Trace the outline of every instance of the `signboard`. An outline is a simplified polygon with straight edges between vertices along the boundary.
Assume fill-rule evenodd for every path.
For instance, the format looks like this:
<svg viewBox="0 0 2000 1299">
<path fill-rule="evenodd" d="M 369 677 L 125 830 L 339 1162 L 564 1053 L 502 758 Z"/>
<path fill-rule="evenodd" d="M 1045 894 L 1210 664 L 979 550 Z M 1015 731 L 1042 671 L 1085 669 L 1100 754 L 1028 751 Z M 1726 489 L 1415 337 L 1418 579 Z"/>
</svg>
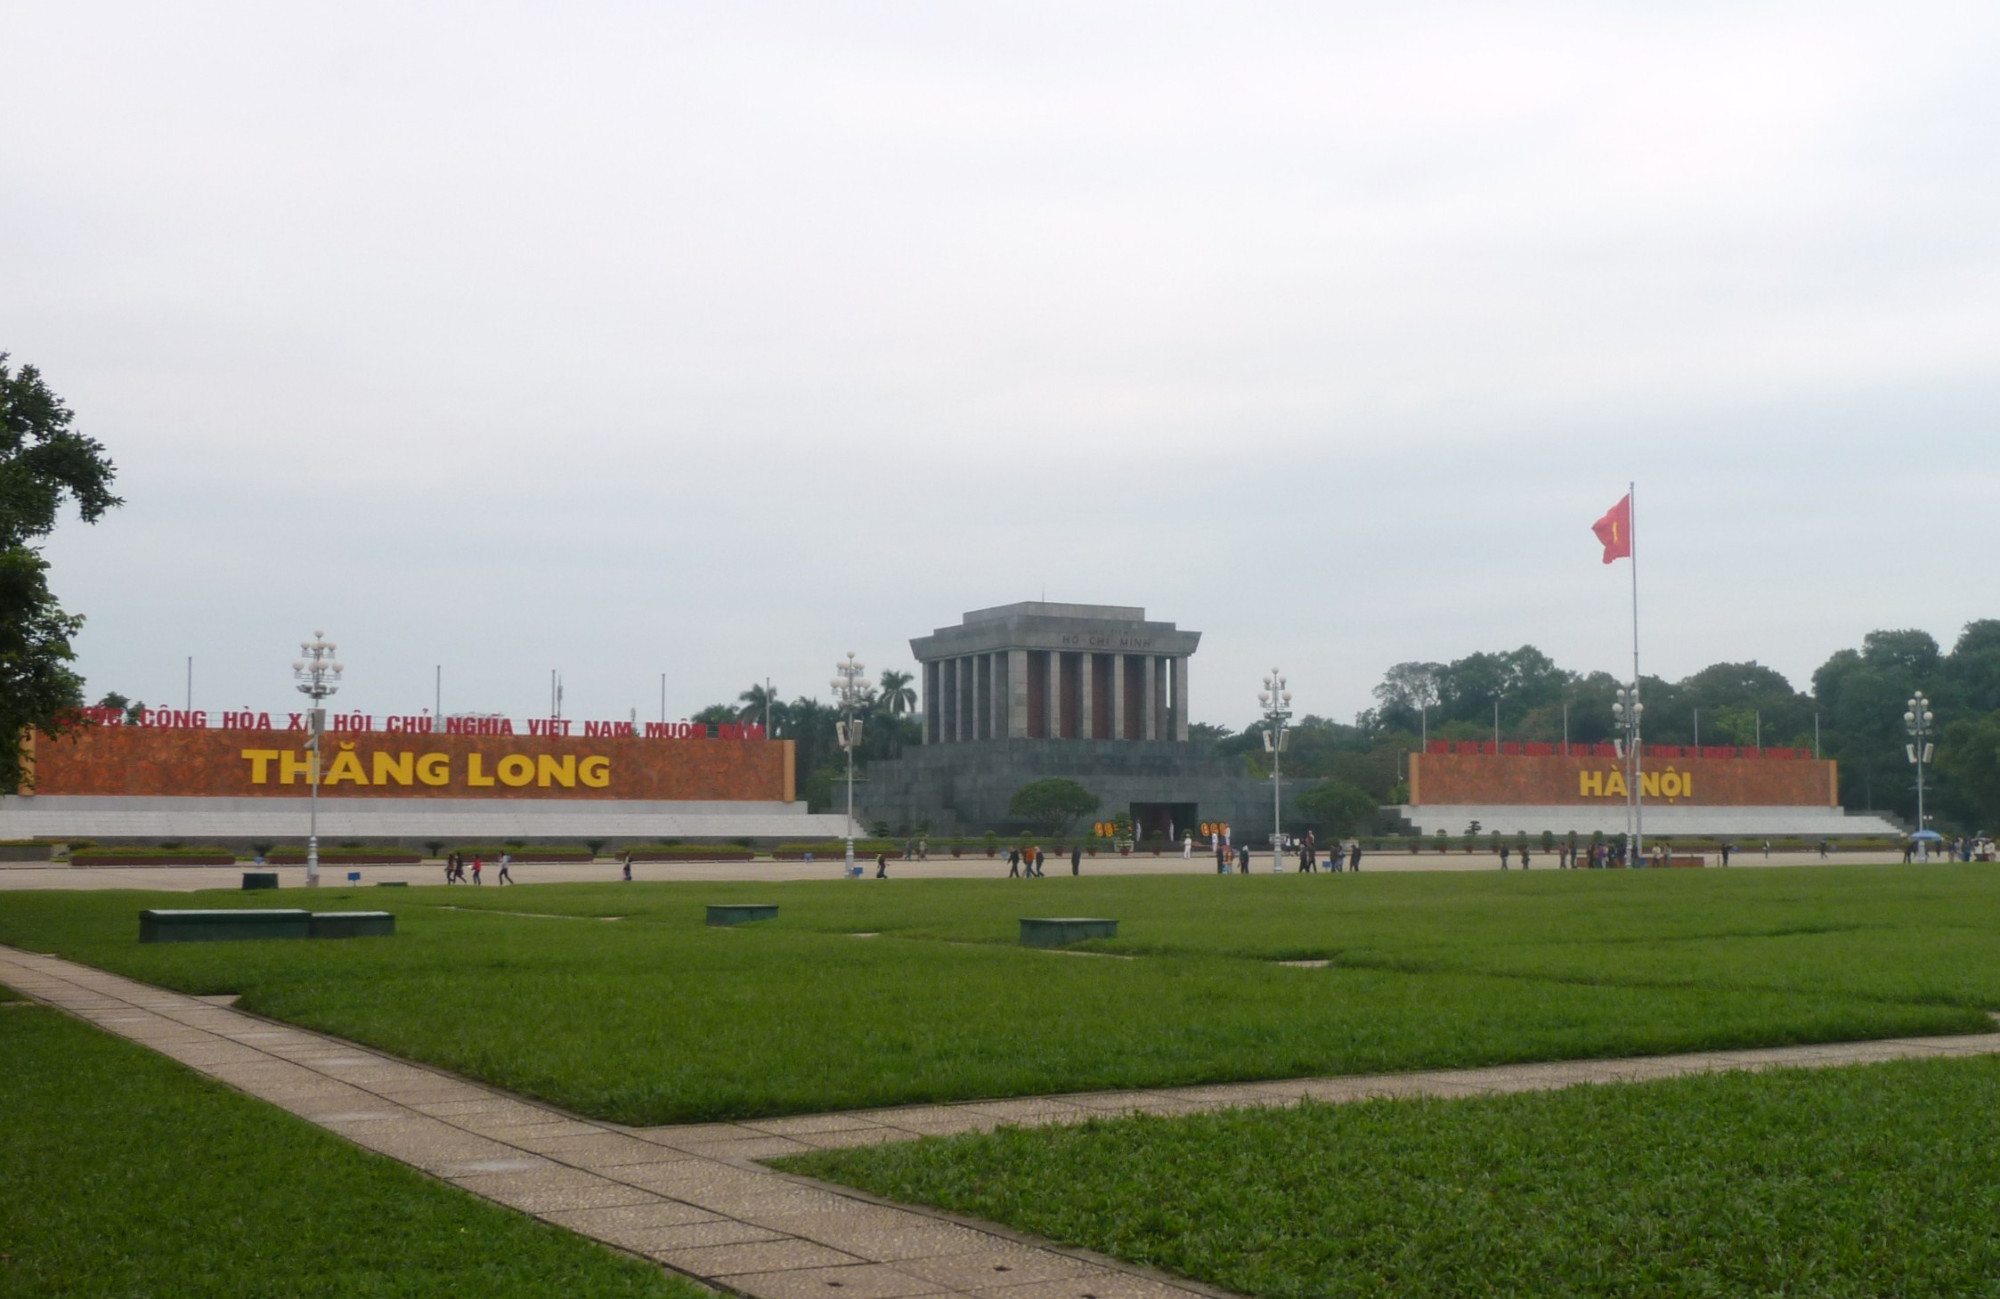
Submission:
<svg viewBox="0 0 2000 1299">
<path fill-rule="evenodd" d="M 320 797 L 530 798 L 703 801 L 795 801 L 793 741 L 642 738 L 634 735 L 515 734 L 507 732 L 437 734 L 396 729 L 330 730 L 324 739 Z M 37 735 L 31 752 L 34 794 L 300 798 L 310 793 L 315 761 L 303 729 L 211 729 L 192 726 L 87 726 L 57 739 Z"/>
<path fill-rule="evenodd" d="M 1607 750 L 1577 751 L 1570 754 L 1412 753 L 1409 757 L 1409 800 L 1412 805 L 1589 806 L 1622 804 L 1629 797 L 1625 762 Z M 1642 765 L 1643 797 L 1648 803 L 1705 806 L 1838 806 L 1837 764 L 1829 759 L 1689 756 L 1685 751 L 1678 757 L 1649 753 Z"/>
</svg>

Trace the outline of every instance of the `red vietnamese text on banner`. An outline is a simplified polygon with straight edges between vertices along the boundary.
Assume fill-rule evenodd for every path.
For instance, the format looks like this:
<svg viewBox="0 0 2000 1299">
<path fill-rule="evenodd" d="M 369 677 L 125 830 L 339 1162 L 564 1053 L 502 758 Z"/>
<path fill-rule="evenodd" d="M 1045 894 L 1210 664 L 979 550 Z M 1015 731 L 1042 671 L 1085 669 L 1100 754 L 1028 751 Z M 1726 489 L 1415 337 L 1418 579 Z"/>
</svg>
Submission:
<svg viewBox="0 0 2000 1299">
<path fill-rule="evenodd" d="M 1631 498 L 1629 493 L 1592 525 L 1592 530 L 1603 545 L 1603 563 L 1609 564 L 1620 558 L 1628 558 L 1632 556 Z"/>
</svg>

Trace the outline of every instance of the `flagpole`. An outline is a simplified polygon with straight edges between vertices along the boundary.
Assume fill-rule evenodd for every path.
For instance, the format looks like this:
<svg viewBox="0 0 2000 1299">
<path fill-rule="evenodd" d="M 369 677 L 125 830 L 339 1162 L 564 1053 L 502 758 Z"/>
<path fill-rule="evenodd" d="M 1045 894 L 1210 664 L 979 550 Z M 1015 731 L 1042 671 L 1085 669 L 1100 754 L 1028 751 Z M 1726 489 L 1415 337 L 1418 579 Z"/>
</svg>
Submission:
<svg viewBox="0 0 2000 1299">
<path fill-rule="evenodd" d="M 1630 549 L 1633 639 L 1633 696 L 1635 711 L 1630 760 L 1631 774 L 1629 789 L 1632 856 L 1627 868 L 1644 864 L 1642 782 L 1643 766 L 1641 729 L 1643 713 L 1636 710 L 1640 697 L 1639 616 L 1636 547 L 1636 480 L 1628 482 L 1628 542 Z"/>
</svg>

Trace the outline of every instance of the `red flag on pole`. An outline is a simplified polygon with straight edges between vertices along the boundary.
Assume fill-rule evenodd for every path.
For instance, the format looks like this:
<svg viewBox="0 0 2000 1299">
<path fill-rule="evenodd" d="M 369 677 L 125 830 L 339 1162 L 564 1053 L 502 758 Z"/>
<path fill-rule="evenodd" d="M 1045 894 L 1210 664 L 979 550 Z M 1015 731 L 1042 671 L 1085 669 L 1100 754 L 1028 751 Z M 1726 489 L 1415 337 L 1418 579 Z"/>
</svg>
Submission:
<svg viewBox="0 0 2000 1299">
<path fill-rule="evenodd" d="M 1608 564 L 1620 558 L 1628 558 L 1632 555 L 1631 498 L 1629 494 L 1592 525 L 1592 530 L 1603 545 L 1603 563 Z"/>
</svg>

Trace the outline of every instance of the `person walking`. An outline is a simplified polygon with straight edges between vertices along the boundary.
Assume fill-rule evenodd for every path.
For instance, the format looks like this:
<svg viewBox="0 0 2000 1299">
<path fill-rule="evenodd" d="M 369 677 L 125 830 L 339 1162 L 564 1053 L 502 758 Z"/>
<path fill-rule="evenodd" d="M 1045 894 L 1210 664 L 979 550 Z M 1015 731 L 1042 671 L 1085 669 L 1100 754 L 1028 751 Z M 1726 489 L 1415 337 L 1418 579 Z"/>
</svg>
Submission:
<svg viewBox="0 0 2000 1299">
<path fill-rule="evenodd" d="M 1521 868 L 1523 871 L 1530 869 L 1530 850 L 1528 845 L 1524 842 L 1521 846 L 1520 851 L 1520 860 Z"/>
<path fill-rule="evenodd" d="M 1194 838 L 1191 832 L 1184 832 L 1182 838 L 1183 856 L 1184 860 L 1192 860 Z"/>
<path fill-rule="evenodd" d="M 1008 854 L 1008 878 L 1021 878 L 1021 852 L 1019 848 L 1010 848 Z"/>
<path fill-rule="evenodd" d="M 1081 847 L 1072 845 L 1070 856 L 1073 876 L 1080 876 Z"/>
<path fill-rule="evenodd" d="M 1223 875 L 1229 873 L 1225 858 L 1225 849 L 1220 840 L 1219 836 L 1216 836 L 1214 846 L 1214 852 L 1217 875 Z"/>
<path fill-rule="evenodd" d="M 1510 847 L 1503 843 L 1500 848 L 1499 852 L 1500 860 L 1500 868 L 1504 871 L 1509 870 L 1510 854 Z"/>
<path fill-rule="evenodd" d="M 632 881 L 632 854 L 628 851 L 621 856 L 621 869 L 622 879 L 627 882 Z"/>
<path fill-rule="evenodd" d="M 496 881 L 497 886 L 510 885 L 514 883 L 510 870 L 511 860 L 511 854 L 504 852 L 499 860 L 499 870 Z"/>
<path fill-rule="evenodd" d="M 472 883 L 479 886 L 482 882 L 483 857 L 479 854 L 475 854 L 473 859 L 472 872 Z"/>
<path fill-rule="evenodd" d="M 1348 870 L 1353 873 L 1357 873 L 1361 870 L 1362 848 L 1357 838 L 1350 841 L 1348 848 Z"/>
<path fill-rule="evenodd" d="M 878 851 L 877 862 L 876 879 L 887 879 L 887 862 L 886 851 Z"/>
<path fill-rule="evenodd" d="M 1237 847 L 1238 873 L 1247 877 L 1250 873 L 1250 850 L 1247 844 Z"/>
</svg>

